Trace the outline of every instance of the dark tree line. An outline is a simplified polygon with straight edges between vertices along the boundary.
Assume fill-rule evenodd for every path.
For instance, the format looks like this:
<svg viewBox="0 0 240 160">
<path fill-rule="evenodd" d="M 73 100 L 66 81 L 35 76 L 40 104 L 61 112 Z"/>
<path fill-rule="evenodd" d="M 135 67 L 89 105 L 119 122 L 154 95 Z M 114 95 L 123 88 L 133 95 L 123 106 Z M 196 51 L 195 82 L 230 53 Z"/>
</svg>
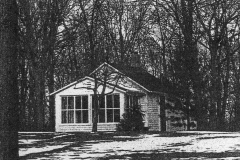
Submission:
<svg viewBox="0 0 240 160">
<path fill-rule="evenodd" d="M 2 0 L 0 3 L 0 96 L 1 94 L 0 101 L 0 111 L 1 109 L 0 116 L 0 160 L 13 160 L 18 159 L 18 103 L 17 68 L 17 60 L 18 56 L 17 52 L 18 40 L 18 10 L 16 1 L 12 0 Z"/>
<path fill-rule="evenodd" d="M 140 58 L 141 66 L 159 79 L 166 78 L 176 88 L 173 94 L 181 99 L 186 115 L 194 115 L 198 122 L 198 129 L 210 130 L 239 130 L 240 116 L 240 107 L 239 42 L 239 0 L 142 0 L 138 1 L 116 0 L 65 0 L 61 1 L 53 0 L 22 0 L 17 2 L 19 10 L 19 35 L 20 44 L 18 50 L 19 109 L 20 117 L 20 130 L 54 130 L 54 98 L 47 95 L 55 90 L 88 74 L 100 64 L 104 62 L 113 63 L 130 64 L 136 52 Z"/>
</svg>

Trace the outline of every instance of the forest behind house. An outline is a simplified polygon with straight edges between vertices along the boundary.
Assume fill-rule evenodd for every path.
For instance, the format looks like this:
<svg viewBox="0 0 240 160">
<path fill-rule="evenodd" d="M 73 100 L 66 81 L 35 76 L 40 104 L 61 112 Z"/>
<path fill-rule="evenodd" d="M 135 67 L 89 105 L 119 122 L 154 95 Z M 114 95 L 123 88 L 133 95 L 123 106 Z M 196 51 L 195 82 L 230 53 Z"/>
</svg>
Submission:
<svg viewBox="0 0 240 160">
<path fill-rule="evenodd" d="M 54 97 L 48 95 L 58 89 L 90 73 L 103 62 L 128 65 L 133 62 L 136 52 L 140 59 L 140 66 L 158 78 L 166 78 L 175 89 L 173 94 L 180 98 L 188 115 L 193 115 L 198 123 L 198 130 L 240 131 L 240 23 L 240 0 L 234 0 L 116 0 L 17 0 L 19 12 L 18 19 L 19 27 L 18 37 L 19 41 L 18 48 L 18 76 L 20 131 L 54 131 Z"/>
</svg>

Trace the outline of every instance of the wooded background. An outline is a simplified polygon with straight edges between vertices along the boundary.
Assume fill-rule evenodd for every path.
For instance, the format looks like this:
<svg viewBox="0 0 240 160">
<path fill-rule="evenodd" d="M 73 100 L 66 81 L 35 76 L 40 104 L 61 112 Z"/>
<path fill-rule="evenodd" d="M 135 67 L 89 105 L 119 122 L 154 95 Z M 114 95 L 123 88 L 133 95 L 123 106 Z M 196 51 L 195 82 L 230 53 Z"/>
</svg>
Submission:
<svg viewBox="0 0 240 160">
<path fill-rule="evenodd" d="M 18 18 L 19 24 L 18 67 L 19 99 L 20 131 L 47 131 L 54 130 L 54 96 L 48 97 L 48 94 L 86 75 L 103 62 L 127 64 L 131 63 L 133 55 L 137 52 L 140 57 L 141 66 L 155 76 L 161 78 L 166 78 L 176 88 L 173 94 L 179 97 L 187 110 L 188 114 L 194 115 L 198 123 L 198 130 L 217 130 L 240 131 L 240 125 L 240 31 L 240 0 L 113 0 L 18 0 L 19 13 Z"/>
</svg>

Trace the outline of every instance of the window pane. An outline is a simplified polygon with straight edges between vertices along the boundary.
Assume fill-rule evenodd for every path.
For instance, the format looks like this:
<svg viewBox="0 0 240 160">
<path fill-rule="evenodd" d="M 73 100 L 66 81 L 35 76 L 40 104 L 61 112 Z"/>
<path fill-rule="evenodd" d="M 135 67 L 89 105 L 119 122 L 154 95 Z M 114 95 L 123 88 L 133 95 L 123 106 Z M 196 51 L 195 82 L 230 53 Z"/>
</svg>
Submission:
<svg viewBox="0 0 240 160">
<path fill-rule="evenodd" d="M 83 122 L 81 123 L 88 123 L 88 110 L 84 110 L 82 111 L 83 115 Z"/>
<path fill-rule="evenodd" d="M 62 123 L 67 123 L 67 111 L 62 111 Z"/>
<path fill-rule="evenodd" d="M 81 123 L 81 111 L 76 111 L 76 123 Z"/>
<path fill-rule="evenodd" d="M 75 105 L 76 109 L 81 109 L 81 96 L 77 96 L 76 99 L 76 105 L 75 103 L 76 107 Z"/>
<path fill-rule="evenodd" d="M 111 109 L 107 109 L 107 122 L 113 122 L 113 110 Z"/>
<path fill-rule="evenodd" d="M 74 97 L 68 97 L 68 109 L 73 109 L 74 107 Z"/>
<path fill-rule="evenodd" d="M 138 105 L 138 97 L 137 96 L 133 96 L 133 104 L 134 106 Z"/>
<path fill-rule="evenodd" d="M 126 99 L 126 109 L 130 108 L 129 107 L 129 96 L 127 94 Z"/>
<path fill-rule="evenodd" d="M 129 107 L 132 107 L 133 106 L 132 97 L 133 96 L 129 96 Z"/>
<path fill-rule="evenodd" d="M 120 106 L 119 95 L 114 95 L 114 108 L 120 108 Z"/>
<path fill-rule="evenodd" d="M 74 111 L 68 111 L 68 123 L 74 123 Z"/>
<path fill-rule="evenodd" d="M 112 103 L 112 95 L 107 95 L 107 108 L 113 108 Z"/>
<path fill-rule="evenodd" d="M 82 106 L 83 104 L 82 109 L 88 109 L 88 96 L 82 96 Z"/>
<path fill-rule="evenodd" d="M 66 109 L 67 107 L 67 97 L 62 97 L 62 109 Z"/>
<path fill-rule="evenodd" d="M 100 123 L 104 123 L 105 121 L 105 109 L 100 109 L 99 112 L 99 121 Z"/>
<path fill-rule="evenodd" d="M 115 109 L 114 112 L 114 122 L 120 122 L 120 109 Z"/>
</svg>

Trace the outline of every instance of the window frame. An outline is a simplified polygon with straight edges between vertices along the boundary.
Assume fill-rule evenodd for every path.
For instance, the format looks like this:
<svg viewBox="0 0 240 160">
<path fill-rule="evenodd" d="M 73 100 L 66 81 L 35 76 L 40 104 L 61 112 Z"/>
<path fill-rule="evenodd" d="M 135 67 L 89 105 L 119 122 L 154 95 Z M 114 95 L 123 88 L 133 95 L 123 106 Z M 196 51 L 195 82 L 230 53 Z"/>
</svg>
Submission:
<svg viewBox="0 0 240 160">
<path fill-rule="evenodd" d="M 88 95 L 78 95 L 74 97 L 75 101 L 74 112 L 75 119 L 74 123 L 77 124 L 85 124 L 89 123 L 89 115 L 90 117 L 89 113 L 89 109 L 88 100 L 89 102 L 88 97 Z M 77 100 L 76 102 L 77 97 L 81 97 L 81 108 L 79 109 L 77 109 L 76 104 Z M 83 97 L 87 97 L 87 108 L 83 108 Z M 77 122 L 77 116 L 76 112 L 79 111 L 80 111 L 81 115 L 81 122 Z M 83 122 L 84 120 L 83 115 L 83 111 L 87 111 L 87 122 Z"/>
<path fill-rule="evenodd" d="M 89 95 L 61 95 L 60 97 L 61 105 L 61 124 L 89 124 L 90 122 L 89 118 L 90 116 L 89 99 Z M 79 111 L 87 111 L 87 122 L 83 123 L 83 116 L 82 118 L 83 112 L 81 112 L 81 118 L 82 122 L 78 123 L 77 122 L 77 117 L 76 112 Z M 79 109 L 76 108 L 76 97 L 81 97 L 81 108 Z M 84 96 L 88 97 L 87 98 L 87 109 L 83 109 L 83 105 L 82 107 L 83 102 L 82 100 Z M 69 109 L 68 99 L 70 98 L 73 98 L 73 108 Z M 69 111 L 73 111 L 73 122 L 69 123 Z M 66 98 L 66 108 L 63 108 L 63 98 Z M 63 119 L 63 112 L 66 112 L 65 118 L 64 116 L 65 120 L 63 120 Z"/>
<path fill-rule="evenodd" d="M 114 94 L 105 95 L 104 98 L 104 108 L 99 108 L 98 123 L 99 124 L 109 124 L 113 123 L 115 124 L 120 122 L 121 116 L 120 117 L 121 113 L 121 110 L 120 95 L 119 93 L 112 93 Z M 112 121 L 110 122 L 108 122 L 108 116 L 107 112 L 108 110 L 112 110 Z M 107 97 L 110 96 L 111 96 L 111 101 L 113 102 L 111 102 L 113 107 L 109 108 L 107 102 Z M 100 122 L 100 114 L 101 110 L 104 110 L 104 122 Z M 119 107 L 117 108 L 115 107 L 115 103 L 114 96 L 116 96 L 117 94 L 118 98 L 119 104 L 118 102 Z M 115 112 L 113 111 L 118 110 L 119 114 L 119 120 L 117 121 L 115 121 Z M 93 103 L 93 95 L 91 95 L 92 101 L 91 100 L 92 106 L 92 119 L 93 117 L 94 112 Z"/>
<path fill-rule="evenodd" d="M 126 105 L 125 110 L 127 110 L 131 108 L 135 105 L 139 105 L 139 96 L 135 95 L 126 95 Z"/>
<path fill-rule="evenodd" d="M 73 124 L 74 122 L 74 104 L 75 106 L 74 101 L 74 97 L 72 96 L 62 96 L 61 99 L 61 124 Z M 73 112 L 73 123 L 69 123 L 69 113 L 72 112 Z M 70 108 L 69 110 L 69 98 L 73 98 L 73 108 Z M 66 105 L 63 109 L 63 98 L 67 99 L 66 100 Z M 64 111 L 66 113 L 64 118 L 63 120 L 63 115 Z"/>
</svg>

